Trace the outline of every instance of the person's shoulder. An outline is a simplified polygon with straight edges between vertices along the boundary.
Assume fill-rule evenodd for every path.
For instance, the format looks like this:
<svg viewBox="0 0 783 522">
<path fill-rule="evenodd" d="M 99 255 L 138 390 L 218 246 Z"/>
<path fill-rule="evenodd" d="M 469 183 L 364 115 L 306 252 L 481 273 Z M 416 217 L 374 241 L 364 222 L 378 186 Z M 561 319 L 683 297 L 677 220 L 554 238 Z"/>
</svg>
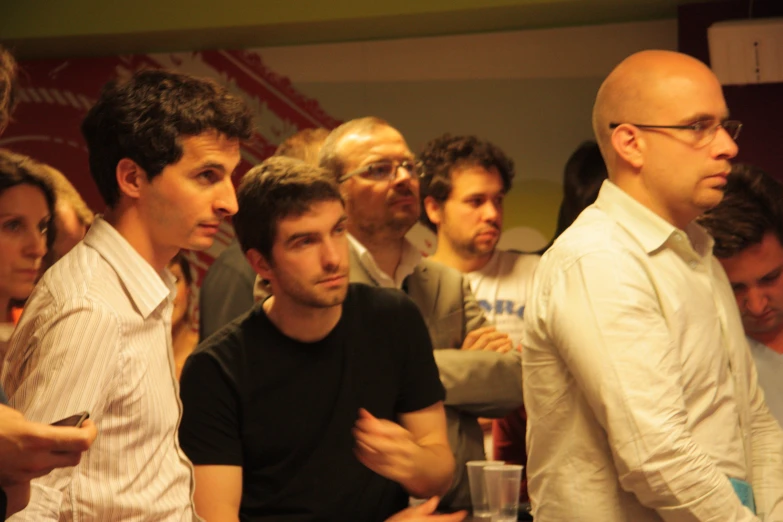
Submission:
<svg viewBox="0 0 783 522">
<path fill-rule="evenodd" d="M 417 277 L 423 273 L 427 273 L 442 280 L 463 280 L 464 274 L 458 270 L 452 267 L 428 258 L 423 258 L 415 269 L 411 277 Z"/>
<path fill-rule="evenodd" d="M 498 250 L 498 261 L 500 266 L 512 268 L 513 272 L 526 272 L 534 270 L 542 257 L 537 254 L 525 253 L 513 250 Z"/>
</svg>

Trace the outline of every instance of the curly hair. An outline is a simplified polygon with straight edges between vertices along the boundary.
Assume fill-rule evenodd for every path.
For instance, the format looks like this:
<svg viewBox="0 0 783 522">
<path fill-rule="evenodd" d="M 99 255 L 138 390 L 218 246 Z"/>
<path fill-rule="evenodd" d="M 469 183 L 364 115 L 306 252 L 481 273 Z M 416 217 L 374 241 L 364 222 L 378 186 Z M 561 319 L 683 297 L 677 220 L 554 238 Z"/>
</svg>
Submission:
<svg viewBox="0 0 783 522">
<path fill-rule="evenodd" d="M 0 45 L 0 135 L 5 130 L 10 120 L 10 115 L 14 108 L 16 103 L 17 79 L 17 64 L 10 52 Z"/>
<path fill-rule="evenodd" d="M 268 262 L 272 263 L 271 252 L 276 237 L 278 221 L 290 216 L 299 216 L 307 212 L 313 203 L 328 201 L 342 201 L 339 188 L 329 173 L 323 169 L 294 158 L 282 156 L 273 156 L 248 171 L 243 177 L 237 190 L 238 211 L 232 220 L 239 243 L 244 252 L 253 249 L 257 250 Z"/>
<path fill-rule="evenodd" d="M 698 221 L 715 239 L 714 253 L 717 258 L 728 258 L 740 253 L 747 248 L 761 242 L 767 233 L 774 233 L 779 242 L 783 245 L 783 185 L 776 179 L 759 168 L 743 164 L 734 164 L 724 190 L 724 197 L 721 203 L 701 216 Z"/>
<path fill-rule="evenodd" d="M 452 182 L 451 175 L 454 169 L 469 166 L 478 166 L 488 170 L 494 168 L 499 172 L 503 183 L 503 192 L 507 193 L 511 188 L 513 179 L 515 175 L 513 160 L 506 155 L 499 147 L 487 141 L 481 140 L 475 136 L 453 136 L 447 133 L 425 144 L 419 157 L 422 169 L 422 175 L 420 189 L 420 198 L 422 206 L 426 197 L 431 197 L 436 201 L 442 204 L 449 198 L 452 188 Z M 430 221 L 426 211 L 422 207 L 421 222 L 433 231 L 437 232 L 435 224 Z"/>
<path fill-rule="evenodd" d="M 120 192 L 115 173 L 117 164 L 124 158 L 130 158 L 144 170 L 149 180 L 160 174 L 165 167 L 180 160 L 183 154 L 180 138 L 214 131 L 229 138 L 247 140 L 252 135 L 252 116 L 250 110 L 242 100 L 212 80 L 195 78 L 187 75 L 157 70 L 146 70 L 137 73 L 126 82 L 110 82 L 104 88 L 96 104 L 92 107 L 83 121 L 81 129 L 88 146 L 91 173 L 106 204 L 111 208 L 119 202 Z"/>
</svg>

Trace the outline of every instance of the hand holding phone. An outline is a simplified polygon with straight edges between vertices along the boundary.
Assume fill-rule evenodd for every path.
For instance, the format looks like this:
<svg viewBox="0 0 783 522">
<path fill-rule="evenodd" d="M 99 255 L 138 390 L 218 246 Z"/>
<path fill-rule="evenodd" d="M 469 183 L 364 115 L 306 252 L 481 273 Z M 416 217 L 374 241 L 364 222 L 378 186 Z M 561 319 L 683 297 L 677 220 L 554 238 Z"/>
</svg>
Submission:
<svg viewBox="0 0 783 522">
<path fill-rule="evenodd" d="M 50 424 L 53 426 L 59 426 L 80 427 L 87 418 L 89 418 L 89 413 L 85 411 L 70 416 L 52 423 Z"/>
</svg>

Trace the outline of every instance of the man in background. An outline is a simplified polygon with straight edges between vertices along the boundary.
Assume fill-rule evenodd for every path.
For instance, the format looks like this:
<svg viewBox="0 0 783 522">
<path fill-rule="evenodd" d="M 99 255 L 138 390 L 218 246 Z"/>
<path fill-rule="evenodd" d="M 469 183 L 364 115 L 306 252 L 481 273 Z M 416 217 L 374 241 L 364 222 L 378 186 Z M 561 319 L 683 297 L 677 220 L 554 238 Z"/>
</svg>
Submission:
<svg viewBox="0 0 783 522">
<path fill-rule="evenodd" d="M 700 223 L 708 230 L 715 240 L 714 253 L 721 263 L 732 287 L 756 365 L 760 385 L 765 392 L 765 401 L 774 417 L 783 425 L 783 187 L 780 182 L 760 169 L 747 165 L 734 165 L 726 185 L 722 202 L 700 219 Z"/>
<path fill-rule="evenodd" d="M 470 282 L 471 288 L 490 324 L 509 336 L 514 346 L 520 349 L 524 326 L 523 317 L 526 297 L 539 257 L 496 249 L 503 226 L 503 201 L 511 187 L 515 172 L 513 162 L 502 150 L 493 144 L 473 136 L 452 136 L 447 134 L 426 143 L 419 158 L 424 172 L 421 184 L 422 222 L 437 234 L 437 248 L 431 259 L 461 271 Z M 526 465 L 524 407 L 503 418 L 492 422 L 492 436 L 495 459 L 517 464 Z M 521 498 L 527 500 L 526 488 L 523 480 Z"/>
<path fill-rule="evenodd" d="M 508 336 L 485 326 L 486 319 L 471 292 L 468 282 L 457 270 L 423 258 L 405 236 L 420 216 L 419 169 L 402 135 L 385 121 L 370 117 L 349 121 L 332 131 L 321 149 L 320 164 L 338 181 L 345 203 L 351 260 L 350 281 L 404 290 L 417 305 L 427 324 L 441 380 L 445 388 L 449 441 L 456 463 L 453 485 L 442 501 L 443 510 L 470 507 L 470 497 L 465 462 L 485 459 L 482 431 L 477 417 L 501 417 L 522 404 L 518 353 L 514 353 Z"/>
</svg>

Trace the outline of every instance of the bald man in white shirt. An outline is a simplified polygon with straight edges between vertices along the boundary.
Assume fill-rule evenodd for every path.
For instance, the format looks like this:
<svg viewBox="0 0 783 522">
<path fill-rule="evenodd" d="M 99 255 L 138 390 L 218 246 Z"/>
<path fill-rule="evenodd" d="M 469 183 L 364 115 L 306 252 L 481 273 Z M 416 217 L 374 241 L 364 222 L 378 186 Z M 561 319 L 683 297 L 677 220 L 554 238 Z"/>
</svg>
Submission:
<svg viewBox="0 0 783 522">
<path fill-rule="evenodd" d="M 536 522 L 572 520 L 608 522 L 783 520 L 783 434 L 765 405 L 729 281 L 712 252 L 712 238 L 693 220 L 721 201 L 741 124 L 730 119 L 719 81 L 704 64 L 686 55 L 665 51 L 644 51 L 628 57 L 611 72 L 597 93 L 592 124 L 610 175 L 596 200 L 554 244 L 541 260 L 525 311 L 523 382 L 528 419 L 528 483 Z"/>
</svg>

